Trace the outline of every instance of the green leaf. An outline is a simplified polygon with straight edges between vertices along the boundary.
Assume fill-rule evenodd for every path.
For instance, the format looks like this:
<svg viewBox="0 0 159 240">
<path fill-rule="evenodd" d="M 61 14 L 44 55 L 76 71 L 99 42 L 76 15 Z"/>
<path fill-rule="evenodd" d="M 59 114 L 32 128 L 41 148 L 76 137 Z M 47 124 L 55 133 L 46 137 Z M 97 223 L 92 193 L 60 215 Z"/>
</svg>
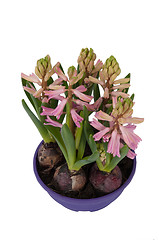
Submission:
<svg viewBox="0 0 159 240">
<path fill-rule="evenodd" d="M 98 84 L 95 84 L 94 82 L 94 101 L 97 101 L 100 97 L 100 93 Z"/>
<path fill-rule="evenodd" d="M 127 88 L 122 91 L 122 92 L 127 93 L 128 93 L 129 88 Z M 130 78 L 131 76 L 130 72 L 125 78 Z M 130 82 L 131 81 L 127 82 L 130 83 Z"/>
<path fill-rule="evenodd" d="M 79 68 L 79 64 L 78 63 L 77 70 L 77 74 L 81 73 L 80 72 Z"/>
<path fill-rule="evenodd" d="M 49 102 L 49 106 L 47 106 L 53 109 L 55 109 L 56 108 L 58 104 L 58 100 L 52 99 L 50 99 Z"/>
<path fill-rule="evenodd" d="M 76 150 L 74 138 L 72 133 L 70 129 L 69 128 L 66 123 L 62 126 L 61 133 L 62 137 L 67 151 L 68 157 L 68 168 L 71 170 L 76 160 Z"/>
<path fill-rule="evenodd" d="M 64 74 L 65 74 L 65 73 L 61 64 L 60 64 L 59 68 L 61 69 Z"/>
<path fill-rule="evenodd" d="M 125 145 L 121 148 L 120 153 L 120 157 L 114 156 L 116 157 L 113 157 L 110 163 L 104 170 L 104 171 L 109 172 L 111 172 L 115 167 L 127 154 L 129 150 L 128 146 L 126 145 Z"/>
<path fill-rule="evenodd" d="M 24 99 L 22 100 L 22 104 L 27 113 L 28 113 L 29 117 L 30 117 L 37 128 L 42 137 L 45 143 L 46 142 L 51 142 L 52 140 L 48 131 L 44 126 L 39 120 L 33 113 L 30 109 L 26 103 Z"/>
<path fill-rule="evenodd" d="M 31 94 L 28 92 L 24 90 L 25 93 L 28 99 L 34 108 L 36 112 L 36 108 L 33 101 L 31 97 Z M 22 83 L 23 86 L 27 86 L 27 80 L 26 80 L 22 78 L 21 77 Z M 29 83 L 34 87 L 35 88 L 33 83 Z"/>
<path fill-rule="evenodd" d="M 92 152 L 95 152 L 97 150 L 97 146 L 93 138 L 92 134 L 90 134 L 89 137 L 88 142 Z"/>
<path fill-rule="evenodd" d="M 95 142 L 93 138 L 94 133 L 93 130 L 89 124 L 88 121 L 84 121 L 84 131 L 86 139 L 89 145 L 92 152 L 96 151 L 97 149 L 96 143 Z"/>
<path fill-rule="evenodd" d="M 47 86 L 48 86 L 53 83 L 53 78 L 51 76 L 47 81 Z"/>
<path fill-rule="evenodd" d="M 87 95 L 91 96 L 94 86 L 94 84 L 92 84 L 85 93 Z"/>
<path fill-rule="evenodd" d="M 60 129 L 56 127 L 49 125 L 45 125 L 46 129 L 52 134 L 61 150 L 67 162 L 68 158 L 67 151 L 62 137 L 60 131 Z"/>
<path fill-rule="evenodd" d="M 78 160 L 73 166 L 73 170 L 74 170 L 78 171 L 81 167 L 85 165 L 96 161 L 97 159 L 98 157 L 99 159 L 99 153 L 100 152 L 96 151 L 91 155 L 86 157 L 81 160 Z"/>
<path fill-rule="evenodd" d="M 83 131 L 83 122 L 81 122 L 80 127 L 81 128 L 77 127 L 76 126 L 75 140 L 76 149 L 78 149 L 80 141 Z"/>
<path fill-rule="evenodd" d="M 41 117 L 43 116 L 40 115 L 41 105 L 42 103 L 39 99 L 35 98 L 31 93 L 30 96 L 33 102 L 35 107 L 34 107 L 40 121 L 41 121 Z"/>
<path fill-rule="evenodd" d="M 133 93 L 130 98 L 131 98 L 132 102 L 134 99 L 135 94 Z"/>
<path fill-rule="evenodd" d="M 77 158 L 77 160 L 82 159 L 85 151 L 86 141 L 85 135 L 83 130 L 81 137 L 78 149 Z"/>
<path fill-rule="evenodd" d="M 84 119 L 84 120 L 88 121 L 88 117 L 89 115 L 88 110 L 85 105 L 84 107 L 83 105 L 83 111 L 82 116 Z"/>
</svg>

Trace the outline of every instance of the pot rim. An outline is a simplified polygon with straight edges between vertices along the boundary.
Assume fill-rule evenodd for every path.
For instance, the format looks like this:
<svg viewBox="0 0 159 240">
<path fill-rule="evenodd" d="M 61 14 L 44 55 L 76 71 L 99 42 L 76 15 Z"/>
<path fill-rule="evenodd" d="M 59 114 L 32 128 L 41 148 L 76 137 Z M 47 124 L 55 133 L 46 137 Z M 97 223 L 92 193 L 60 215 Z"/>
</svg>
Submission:
<svg viewBox="0 0 159 240">
<path fill-rule="evenodd" d="M 108 198 L 115 194 L 113 193 L 115 192 L 120 195 L 121 193 L 127 186 L 131 181 L 134 175 L 136 168 L 136 157 L 134 158 L 133 163 L 133 167 L 131 172 L 128 178 L 119 188 L 112 192 L 100 197 L 87 199 L 80 199 L 67 197 L 55 192 L 54 190 L 46 186 L 41 179 L 38 173 L 36 164 L 37 156 L 39 148 L 43 142 L 43 139 L 38 146 L 35 152 L 33 160 L 33 169 L 36 177 L 40 185 L 50 194 L 50 191 L 54 196 L 56 198 L 61 199 L 61 201 L 66 202 L 69 198 L 70 203 L 76 203 L 76 204 L 80 203 L 87 204 L 88 202 L 95 203 L 100 200 L 103 201 L 107 198 Z"/>
</svg>

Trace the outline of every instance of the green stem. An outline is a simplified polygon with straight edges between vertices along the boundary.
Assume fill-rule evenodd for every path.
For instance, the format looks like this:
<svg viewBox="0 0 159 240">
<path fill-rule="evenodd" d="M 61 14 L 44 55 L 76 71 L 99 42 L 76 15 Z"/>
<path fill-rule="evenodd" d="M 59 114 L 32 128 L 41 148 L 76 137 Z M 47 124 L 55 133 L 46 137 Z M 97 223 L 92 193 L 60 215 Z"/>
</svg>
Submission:
<svg viewBox="0 0 159 240">
<path fill-rule="evenodd" d="M 72 93 L 71 88 L 72 90 L 72 85 L 69 85 L 68 90 L 68 101 L 66 105 L 66 123 L 70 129 L 74 136 L 74 134 L 75 128 L 73 120 L 71 115 L 72 103 Z"/>
</svg>

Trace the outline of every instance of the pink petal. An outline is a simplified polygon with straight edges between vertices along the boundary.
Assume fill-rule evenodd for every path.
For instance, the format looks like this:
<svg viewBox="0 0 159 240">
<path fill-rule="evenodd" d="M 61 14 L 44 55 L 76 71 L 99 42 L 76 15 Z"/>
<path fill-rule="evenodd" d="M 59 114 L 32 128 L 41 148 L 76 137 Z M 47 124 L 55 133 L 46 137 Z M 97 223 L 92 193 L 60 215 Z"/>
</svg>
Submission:
<svg viewBox="0 0 159 240">
<path fill-rule="evenodd" d="M 130 84 L 120 84 L 122 85 L 113 86 L 112 88 L 113 90 L 118 89 L 122 90 L 126 88 L 129 88 L 130 86 Z"/>
<path fill-rule="evenodd" d="M 73 77 L 71 77 L 73 78 L 69 80 L 70 84 L 72 85 L 76 83 L 81 79 L 83 78 L 84 72 L 85 71 L 81 71 L 76 77 L 76 72 L 77 74 L 76 70 L 75 73 Z"/>
<path fill-rule="evenodd" d="M 48 91 L 44 91 L 45 95 L 50 97 L 48 98 L 49 100 L 53 98 L 56 99 L 57 97 L 58 96 L 66 91 L 65 86 L 64 88 L 56 90 L 50 91 L 52 90 Z"/>
<path fill-rule="evenodd" d="M 101 60 L 99 59 L 95 65 L 95 67 L 92 72 L 92 74 L 99 71 L 103 66 L 103 64 Z"/>
<path fill-rule="evenodd" d="M 63 110 L 67 102 L 68 98 L 65 99 L 65 97 L 58 106 L 53 110 L 52 115 L 56 116 L 57 119 L 59 119 L 63 112 Z"/>
<path fill-rule="evenodd" d="M 45 97 L 42 99 L 42 103 L 48 103 L 48 99 L 49 98 Z"/>
<path fill-rule="evenodd" d="M 55 71 L 59 77 L 65 81 L 68 81 L 68 79 L 66 75 L 64 75 L 64 74 L 60 68 L 58 66 L 57 68 L 56 66 Z"/>
<path fill-rule="evenodd" d="M 112 132 L 111 138 L 108 144 L 108 148 L 107 152 L 112 153 L 114 158 L 116 156 L 120 157 L 120 151 L 119 153 L 120 145 L 120 134 L 118 134 L 117 129 L 113 129 L 115 130 Z"/>
<path fill-rule="evenodd" d="M 52 85 L 61 85 L 63 81 L 63 79 L 59 78 L 57 79 L 53 82 L 53 83 L 48 86 L 50 87 Z"/>
<path fill-rule="evenodd" d="M 105 129 L 98 132 L 99 133 L 94 134 L 94 136 L 93 136 L 95 141 L 99 141 L 108 131 L 109 133 L 110 128 L 105 127 Z"/>
<path fill-rule="evenodd" d="M 83 92 L 87 91 L 87 88 L 84 87 L 84 85 L 81 85 L 76 88 L 76 90 L 80 91 L 78 92 Z"/>
<path fill-rule="evenodd" d="M 102 81 L 98 80 L 98 79 L 91 76 L 90 75 L 87 81 L 89 80 L 90 81 L 94 83 L 102 85 L 104 83 Z"/>
<path fill-rule="evenodd" d="M 103 136 L 103 142 L 109 142 L 109 140 L 111 136 L 111 134 L 109 133 Z"/>
<path fill-rule="evenodd" d="M 126 118 L 125 117 L 125 122 L 128 123 L 138 124 L 143 122 L 144 120 L 144 118 L 130 117 Z"/>
<path fill-rule="evenodd" d="M 114 85 L 115 84 L 128 83 L 130 80 L 130 78 L 122 78 L 124 79 L 119 79 L 114 81 Z"/>
<path fill-rule="evenodd" d="M 130 95 L 123 92 L 117 91 L 113 92 L 115 91 L 111 92 L 112 97 L 113 96 L 118 96 L 116 97 L 120 96 L 124 98 L 130 97 L 128 96 Z"/>
<path fill-rule="evenodd" d="M 116 97 L 112 97 L 113 108 L 115 108 L 115 106 L 117 102 L 117 97 L 115 96 Z"/>
<path fill-rule="evenodd" d="M 124 127 L 127 128 L 132 131 L 136 129 L 136 126 L 131 124 L 129 124 Z"/>
<path fill-rule="evenodd" d="M 105 126 L 100 123 L 100 122 L 95 119 L 94 118 L 92 122 L 90 122 L 90 125 L 94 127 L 95 128 L 100 131 L 105 129 Z"/>
<path fill-rule="evenodd" d="M 42 108 L 43 112 L 39 115 L 43 115 L 41 116 L 46 115 L 53 116 L 52 112 L 55 110 L 51 108 L 49 108 L 42 106 Z"/>
<path fill-rule="evenodd" d="M 42 92 L 43 92 L 43 90 L 45 89 L 41 88 L 32 95 L 36 98 L 40 97 Z"/>
<path fill-rule="evenodd" d="M 30 76 L 23 74 L 25 73 L 21 73 L 21 78 L 25 79 L 26 80 L 31 82 L 36 83 L 41 86 L 41 83 L 37 76 L 33 73 L 29 75 Z"/>
<path fill-rule="evenodd" d="M 51 84 L 50 86 L 49 84 L 49 89 L 54 90 L 65 89 L 65 87 L 60 85 L 55 85 Z"/>
<path fill-rule="evenodd" d="M 91 101 L 93 97 L 91 96 L 86 95 L 75 89 L 72 89 L 72 92 L 78 97 L 82 100 L 88 102 L 90 102 Z"/>
<path fill-rule="evenodd" d="M 49 123 L 44 123 L 44 125 L 51 125 L 55 127 L 60 127 L 61 129 L 62 125 L 62 124 L 58 122 L 53 120 L 48 116 L 46 116 L 48 117 L 44 120 Z"/>
<path fill-rule="evenodd" d="M 80 108 L 80 110 L 84 110 L 83 109 L 83 106 L 86 106 L 89 111 L 94 111 L 95 110 L 93 106 L 90 104 L 86 102 L 84 102 L 78 99 L 73 99 L 74 102 L 78 105 L 80 105 L 76 107 L 82 106 L 82 108 Z"/>
<path fill-rule="evenodd" d="M 25 86 L 23 87 L 25 91 L 30 92 L 28 93 L 33 94 L 37 91 L 36 90 Z"/>
<path fill-rule="evenodd" d="M 98 110 L 102 102 L 103 102 L 103 98 L 101 97 L 94 103 L 90 105 L 93 107 L 93 110 Z"/>
<path fill-rule="evenodd" d="M 104 91 L 104 98 L 109 98 L 109 89 L 106 87 Z"/>
<path fill-rule="evenodd" d="M 133 132 L 132 128 L 127 127 L 123 126 L 119 125 L 121 126 L 119 126 L 122 134 L 122 136 L 125 142 L 131 149 L 135 150 L 137 148 L 138 144 L 141 140 L 141 138 Z"/>
<path fill-rule="evenodd" d="M 133 159 L 134 159 L 137 154 L 130 150 L 129 149 L 127 156 L 128 158 Z"/>
<path fill-rule="evenodd" d="M 80 115 L 76 113 L 75 109 L 71 109 L 71 115 L 73 120 L 76 125 L 76 126 L 80 128 L 80 123 L 78 123 L 83 121 L 83 119 Z"/>
<path fill-rule="evenodd" d="M 113 117 L 108 115 L 108 114 L 100 110 L 100 111 L 95 114 L 95 117 L 99 119 L 100 120 L 113 121 Z"/>
</svg>

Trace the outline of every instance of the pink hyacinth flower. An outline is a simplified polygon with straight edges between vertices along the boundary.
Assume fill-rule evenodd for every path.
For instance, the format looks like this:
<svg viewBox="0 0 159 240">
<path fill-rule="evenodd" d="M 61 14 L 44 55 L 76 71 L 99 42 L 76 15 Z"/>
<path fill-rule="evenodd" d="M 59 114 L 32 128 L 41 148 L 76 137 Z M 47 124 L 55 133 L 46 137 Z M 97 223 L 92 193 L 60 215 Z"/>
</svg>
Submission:
<svg viewBox="0 0 159 240">
<path fill-rule="evenodd" d="M 44 123 L 44 125 L 51 125 L 55 127 L 60 127 L 61 129 L 62 125 L 62 124 L 58 122 L 53 120 L 48 116 L 46 116 L 48 117 L 44 120 L 48 123 Z"/>
<path fill-rule="evenodd" d="M 56 117 L 58 120 L 63 113 L 63 110 L 67 102 L 68 98 L 65 99 L 65 97 L 58 106 L 52 111 L 52 115 L 56 116 Z"/>
<path fill-rule="evenodd" d="M 91 101 L 93 97 L 91 96 L 87 96 L 89 95 L 83 94 L 80 90 L 79 92 L 78 88 L 74 89 L 72 89 L 72 92 L 79 98 L 84 101 L 89 102 Z"/>
<path fill-rule="evenodd" d="M 109 132 L 110 128 L 109 127 L 105 127 L 104 129 L 95 134 L 94 135 L 93 137 L 95 141 L 99 141 L 102 137 L 104 137 L 105 134 Z"/>
<path fill-rule="evenodd" d="M 134 159 L 137 154 L 130 150 L 129 149 L 127 156 L 128 158 L 133 159 Z"/>
<path fill-rule="evenodd" d="M 53 113 L 54 109 L 45 107 L 46 106 L 42 106 L 42 108 L 43 112 L 39 115 L 46 116 L 44 115 L 53 116 L 52 111 Z"/>
<path fill-rule="evenodd" d="M 113 121 L 113 117 L 104 112 L 100 110 L 100 111 L 95 114 L 95 117 L 99 119 L 100 120 Z"/>
<path fill-rule="evenodd" d="M 55 71 L 59 77 L 65 81 L 68 81 L 68 79 L 66 75 L 64 74 L 60 68 L 61 67 L 57 67 L 56 66 Z"/>
<path fill-rule="evenodd" d="M 98 110 L 100 106 L 103 101 L 103 99 L 101 96 L 100 99 L 99 97 L 97 101 L 90 105 L 93 110 L 91 111 Z"/>
<path fill-rule="evenodd" d="M 81 91 L 79 92 L 83 92 L 87 91 L 87 88 L 84 87 L 84 85 L 81 85 L 77 87 L 76 90 Z"/>
<path fill-rule="evenodd" d="M 83 120 L 83 119 L 80 115 L 76 113 L 75 109 L 71 109 L 71 115 L 73 120 L 76 125 L 76 126 L 80 128 L 80 122 L 84 121 Z"/>
<path fill-rule="evenodd" d="M 60 94 L 62 94 L 66 91 L 65 87 L 63 87 L 61 88 L 56 90 L 50 91 L 44 91 L 45 95 L 48 96 L 48 100 L 53 99 L 51 98 L 56 99 L 60 96 L 61 98 Z"/>
<path fill-rule="evenodd" d="M 56 116 L 58 120 L 63 112 L 63 110 L 66 104 L 68 99 L 63 98 L 63 100 L 61 102 L 55 109 L 49 108 L 42 106 L 42 108 L 43 112 L 39 115 L 41 115 Z"/>
<path fill-rule="evenodd" d="M 76 108 L 78 108 L 78 110 L 83 110 L 83 105 L 84 107 L 85 105 L 89 112 L 90 111 L 94 111 L 95 109 L 93 105 L 94 104 L 90 104 L 86 102 L 82 101 L 78 99 L 73 99 L 74 103 L 76 103 Z"/>
<path fill-rule="evenodd" d="M 90 122 L 90 125 L 94 127 L 96 129 L 100 131 L 105 129 L 105 126 L 95 119 L 94 118 L 92 122 Z"/>
<path fill-rule="evenodd" d="M 26 80 L 31 82 L 36 83 L 40 86 L 41 86 L 41 82 L 37 76 L 33 73 L 29 75 L 29 76 L 23 73 L 21 73 L 21 78 L 22 78 Z"/>
<path fill-rule="evenodd" d="M 110 128 L 108 127 L 106 127 L 99 122 L 95 119 L 94 118 L 92 122 L 90 122 L 90 125 L 97 129 L 98 131 L 99 129 L 99 132 L 95 134 L 94 133 L 93 139 L 94 137 L 95 141 L 99 141 L 105 134 L 109 132 Z"/>
<path fill-rule="evenodd" d="M 134 126 L 131 127 L 131 125 L 125 126 L 120 125 L 120 127 L 119 125 L 122 135 L 123 139 L 125 142 L 131 149 L 135 150 L 137 148 L 138 144 L 141 140 L 141 138 L 133 132 L 134 128 Z"/>
<path fill-rule="evenodd" d="M 23 89 L 33 95 L 36 91 L 36 90 L 29 82 L 29 86 L 31 87 L 28 87 L 24 86 Z"/>
<path fill-rule="evenodd" d="M 113 157 L 117 156 L 120 157 L 120 151 L 119 153 L 120 145 L 120 134 L 118 134 L 117 129 L 114 129 L 114 130 L 111 135 L 111 138 L 108 144 L 108 148 L 107 152 L 111 153 L 112 155 L 113 153 Z"/>
</svg>

